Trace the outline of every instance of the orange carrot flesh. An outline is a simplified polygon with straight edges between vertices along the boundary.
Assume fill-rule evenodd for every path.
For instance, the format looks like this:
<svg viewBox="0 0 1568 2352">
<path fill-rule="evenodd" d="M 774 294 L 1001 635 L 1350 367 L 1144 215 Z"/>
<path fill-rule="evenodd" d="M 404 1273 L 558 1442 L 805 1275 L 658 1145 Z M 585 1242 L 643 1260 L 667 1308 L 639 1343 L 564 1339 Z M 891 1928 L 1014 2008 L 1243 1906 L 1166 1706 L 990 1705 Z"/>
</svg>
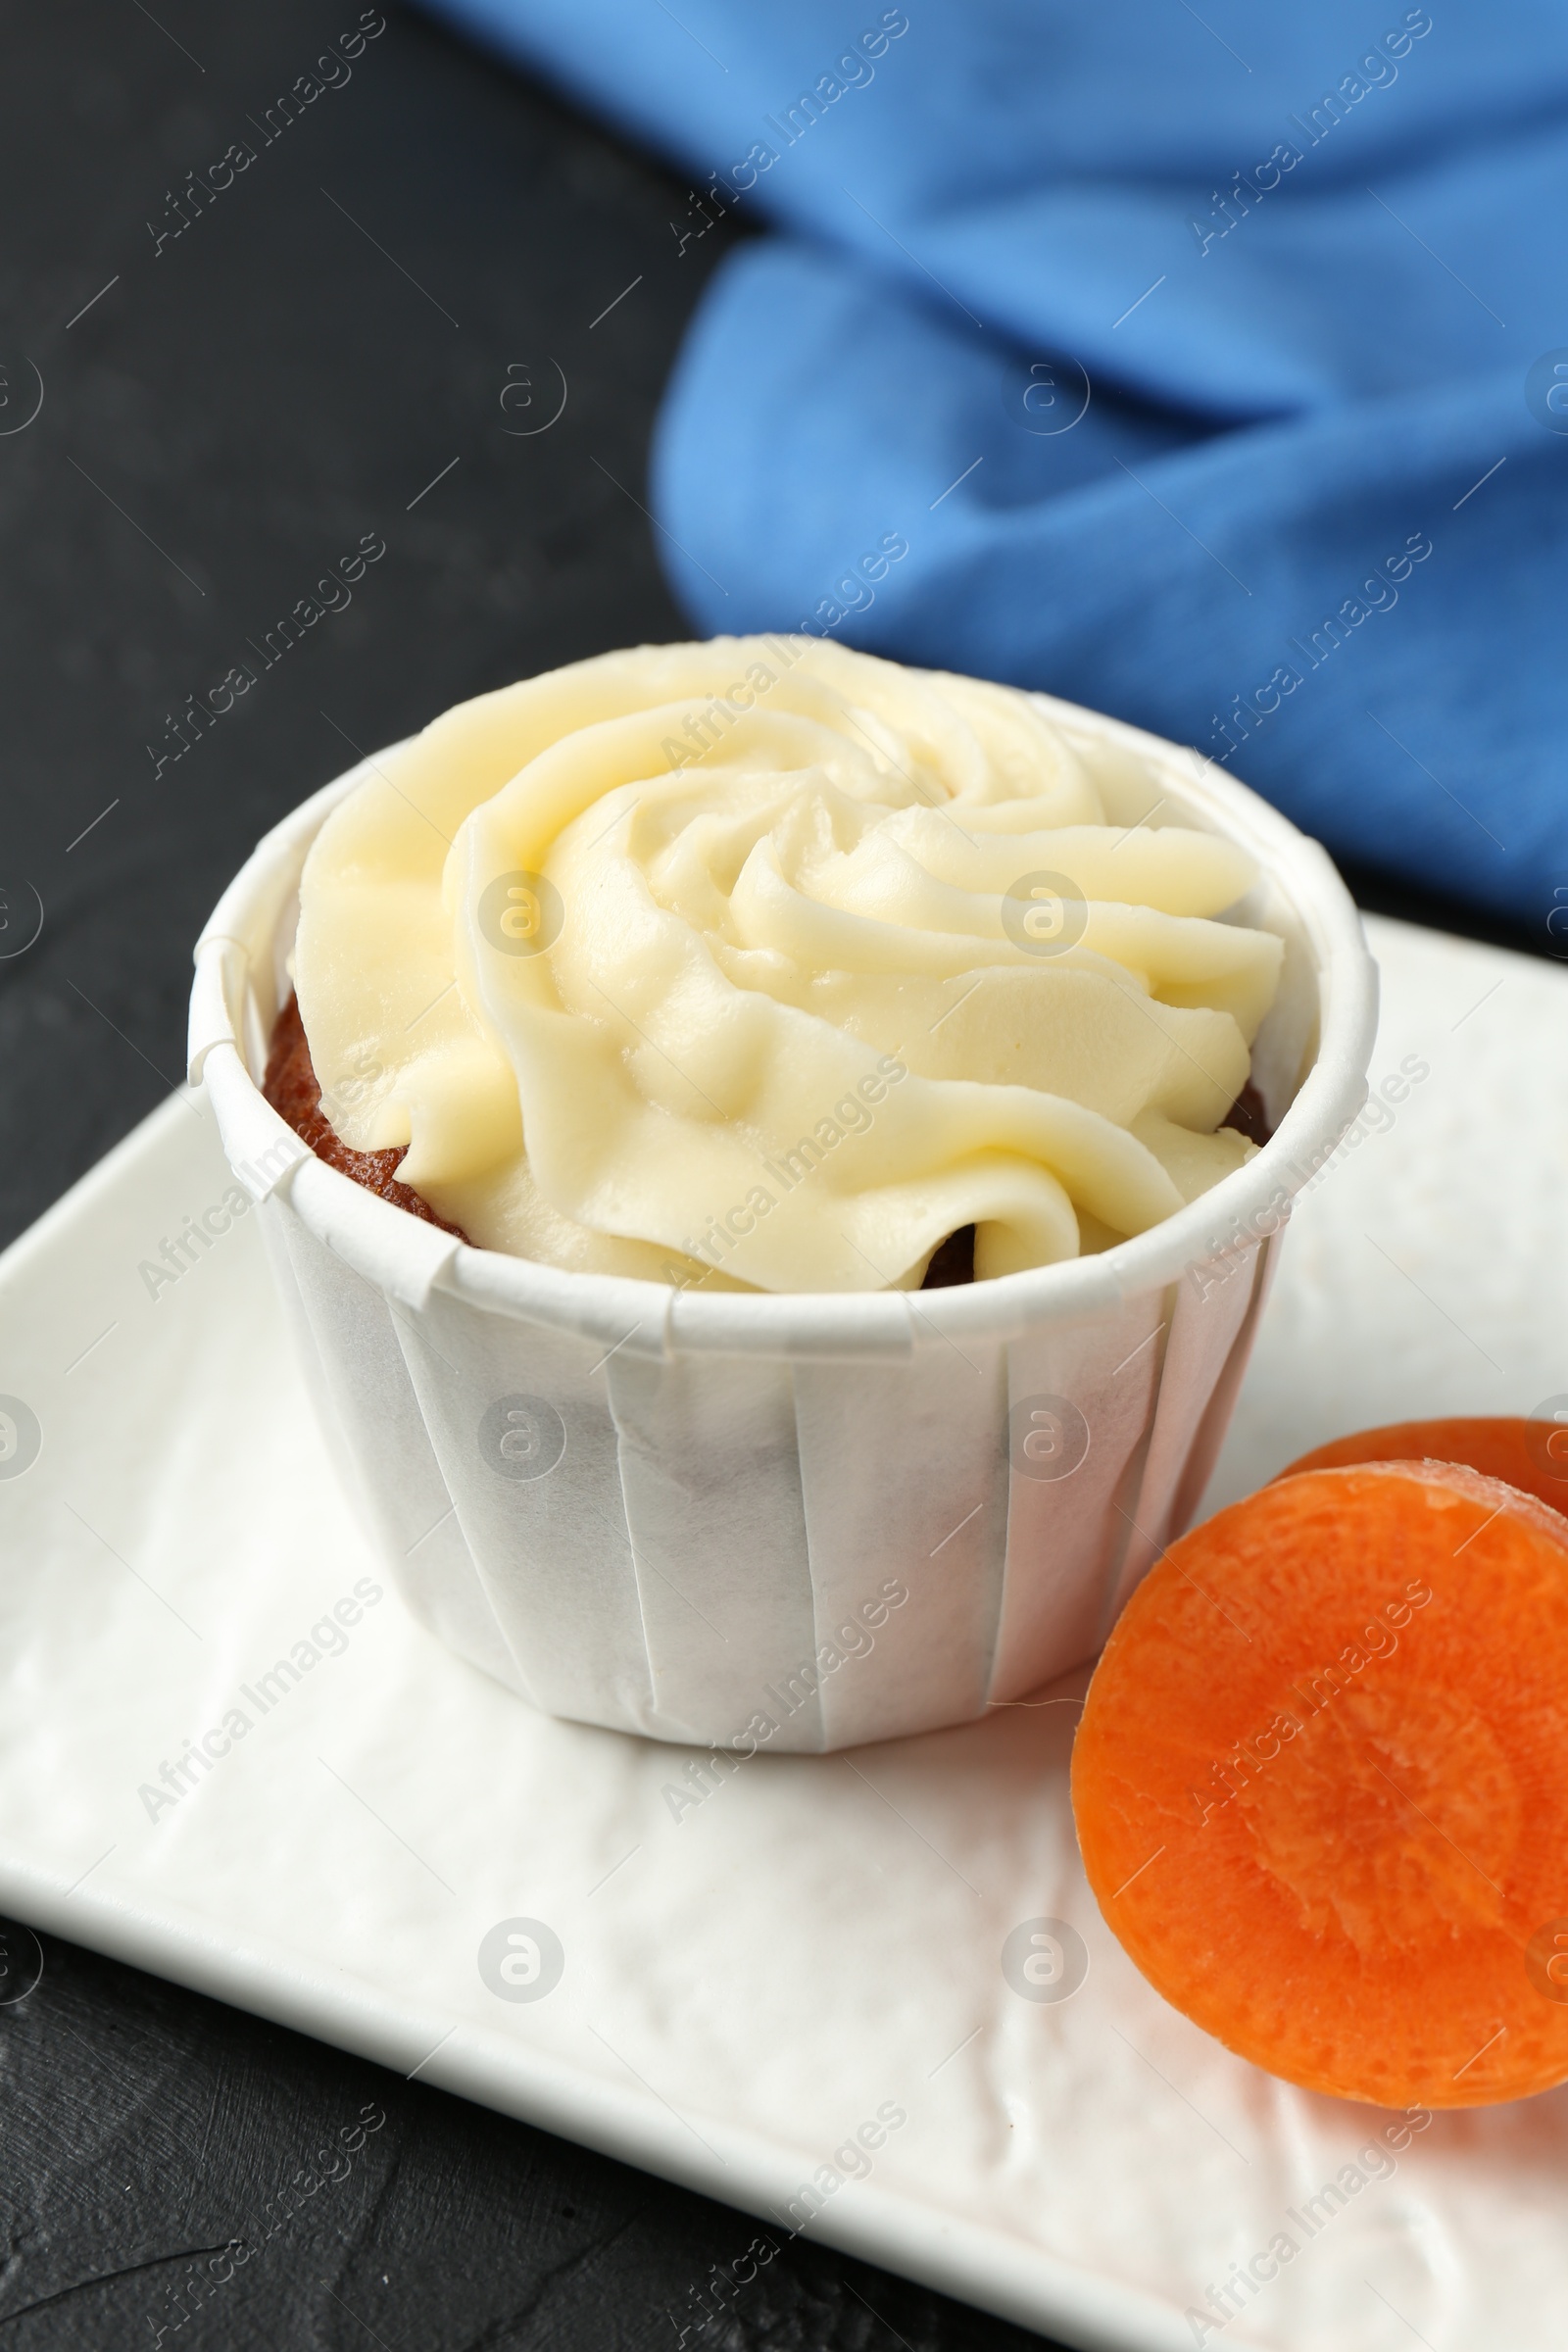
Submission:
<svg viewBox="0 0 1568 2352">
<path fill-rule="evenodd" d="M 1402 1461 L 1306 1472 L 1274 1483 L 1178 1541 L 1145 1580 L 1116 1625 L 1090 1687 L 1074 1751 L 1071 1793 L 1087 1875 L 1107 1922 L 1145 1977 L 1177 2008 L 1245 2058 L 1303 2087 L 1381 2105 L 1469 2106 L 1524 2096 L 1568 2079 L 1568 1525 L 1534 1498 L 1462 1466 Z"/>
<path fill-rule="evenodd" d="M 1314 1449 L 1279 1472 L 1281 1478 L 1311 1470 L 1379 1461 L 1427 1459 L 1465 1465 L 1489 1477 L 1502 1480 L 1568 1515 L 1568 1427 L 1552 1421 L 1508 1417 L 1461 1417 L 1401 1423 L 1355 1433 Z"/>
</svg>

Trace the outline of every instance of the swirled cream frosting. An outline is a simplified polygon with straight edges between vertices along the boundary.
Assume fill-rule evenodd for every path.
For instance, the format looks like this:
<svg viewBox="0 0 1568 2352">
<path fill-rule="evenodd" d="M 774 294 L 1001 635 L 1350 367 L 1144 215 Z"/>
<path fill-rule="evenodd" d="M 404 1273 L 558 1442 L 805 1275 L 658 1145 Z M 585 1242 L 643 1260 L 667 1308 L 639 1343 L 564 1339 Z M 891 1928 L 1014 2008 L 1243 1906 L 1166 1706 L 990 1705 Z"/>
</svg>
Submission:
<svg viewBox="0 0 1568 2352">
<path fill-rule="evenodd" d="M 1221 1123 L 1250 1075 L 1250 1045 L 1277 988 L 1281 941 L 1222 916 L 1254 881 L 1250 858 L 1228 839 L 1156 821 L 1110 824 L 1089 762 L 1020 691 L 899 665 L 810 639 L 748 638 L 634 650 L 590 660 L 459 706 L 371 768 L 323 823 L 304 868 L 294 969 L 299 1004 L 329 1120 L 351 1150 L 409 1147 L 399 1175 L 474 1243 L 571 1269 L 780 1293 L 915 1287 L 945 1237 L 973 1225 L 977 1279 L 1048 1264 L 1145 1231 L 1241 1164 L 1252 1148 Z"/>
</svg>

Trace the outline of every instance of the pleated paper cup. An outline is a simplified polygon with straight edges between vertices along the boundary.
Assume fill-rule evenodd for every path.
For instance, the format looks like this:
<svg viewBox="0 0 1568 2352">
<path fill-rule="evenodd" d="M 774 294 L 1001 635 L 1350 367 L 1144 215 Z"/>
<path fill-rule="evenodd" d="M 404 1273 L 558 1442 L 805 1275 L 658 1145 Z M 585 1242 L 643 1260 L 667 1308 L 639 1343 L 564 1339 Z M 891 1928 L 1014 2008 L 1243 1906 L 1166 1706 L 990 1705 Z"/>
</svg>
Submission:
<svg viewBox="0 0 1568 2352">
<path fill-rule="evenodd" d="M 316 1158 L 261 1096 L 268 1039 L 284 1000 L 304 858 L 325 815 L 374 762 L 324 788 L 265 838 L 220 902 L 197 948 L 189 1073 L 207 1086 L 233 1171 L 254 1198 L 330 1446 L 363 1523 L 408 1605 L 443 1642 L 545 1711 L 619 1730 L 707 1746 L 817 1752 L 964 1722 L 1095 1655 L 1139 1578 L 1194 1514 L 1227 1426 L 1293 1197 L 1332 1152 L 1365 1100 L 1377 983 L 1353 904 L 1324 852 L 1247 789 L 1154 737 L 1042 696 L 1048 716 L 1089 754 L 1112 822 L 1156 818 L 1228 835 L 1252 853 L 1261 878 L 1233 917 L 1285 940 L 1281 991 L 1254 1047 L 1252 1072 L 1276 1134 L 1250 1163 L 1156 1228 L 1099 1255 L 972 1285 L 912 1294 L 700 1296 L 638 1280 L 569 1272 L 470 1247 L 381 1200 Z"/>
</svg>

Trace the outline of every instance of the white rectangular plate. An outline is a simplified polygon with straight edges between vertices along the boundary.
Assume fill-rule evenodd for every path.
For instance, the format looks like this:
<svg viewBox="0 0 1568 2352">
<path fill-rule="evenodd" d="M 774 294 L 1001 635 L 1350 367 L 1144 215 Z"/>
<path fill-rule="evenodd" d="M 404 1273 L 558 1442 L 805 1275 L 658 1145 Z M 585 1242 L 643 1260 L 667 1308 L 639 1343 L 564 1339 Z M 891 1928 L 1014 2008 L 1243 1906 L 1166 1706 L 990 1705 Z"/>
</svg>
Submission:
<svg viewBox="0 0 1568 2352">
<path fill-rule="evenodd" d="M 351 1525 L 312 1424 L 253 1225 L 240 1217 L 154 1297 L 141 1267 L 230 1185 L 202 1098 L 179 1096 L 149 1119 L 0 1261 L 0 1390 L 36 1415 L 42 1450 L 24 1474 L 0 1476 L 0 1909 L 704 2190 L 787 2230 L 811 2209 L 810 2232 L 1068 2341 L 1150 2351 L 1221 2341 L 1278 2352 L 1556 2352 L 1568 2304 L 1568 2094 L 1440 2117 L 1395 2156 L 1382 2113 L 1298 2093 L 1245 2065 L 1166 2007 L 1120 1955 L 1081 1879 L 1066 1795 L 1072 1704 L 1012 1707 L 971 1728 L 832 1757 L 756 1757 L 705 1791 L 691 1752 L 542 1718 L 436 1646 L 386 1592 L 353 1618 L 355 1587 L 384 1583 Z M 1299 1206 L 1210 1503 L 1239 1496 L 1310 1444 L 1367 1423 L 1443 1411 L 1527 1411 L 1567 1385 L 1568 978 L 1547 965 L 1377 921 L 1386 1009 L 1371 1075 L 1381 1101 Z M 1040 1918 L 1068 1921 L 1089 1947 L 1088 1980 L 1065 2001 L 1022 1998 L 1001 1967 L 1008 1933 Z M 504 1998 L 480 1968 L 485 1937 L 518 1920 L 550 1932 L 513 1948 L 525 1992 L 534 1947 L 559 1941 L 563 1973 L 541 1998 Z M 1210 2294 L 1285 2232 L 1296 2250 L 1229 2318 Z M 1318 2229 L 1287 2218 L 1335 2180 Z"/>
</svg>

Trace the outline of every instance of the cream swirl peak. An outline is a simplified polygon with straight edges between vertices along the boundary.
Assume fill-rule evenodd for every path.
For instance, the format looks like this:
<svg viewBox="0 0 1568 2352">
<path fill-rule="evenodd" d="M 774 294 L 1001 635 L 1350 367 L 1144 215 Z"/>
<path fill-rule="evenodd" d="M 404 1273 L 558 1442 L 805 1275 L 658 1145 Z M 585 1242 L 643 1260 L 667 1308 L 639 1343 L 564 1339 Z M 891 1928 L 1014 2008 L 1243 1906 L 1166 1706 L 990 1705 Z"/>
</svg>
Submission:
<svg viewBox="0 0 1568 2352">
<path fill-rule="evenodd" d="M 1220 1123 L 1250 1075 L 1249 1048 L 1278 985 L 1280 940 L 1222 920 L 1255 879 L 1251 859 L 1227 839 L 1170 825 L 1110 825 L 1090 765 L 1022 692 L 899 665 L 810 639 L 744 638 L 605 655 L 459 706 L 385 760 L 329 814 L 305 863 L 295 965 L 301 1015 L 337 1134 L 356 1151 L 409 1146 L 400 1176 L 477 1244 L 572 1269 L 779 1292 L 914 1287 L 945 1237 L 973 1224 L 980 1279 L 1063 1259 L 1148 1229 L 1242 1163 L 1252 1148 Z"/>
</svg>

